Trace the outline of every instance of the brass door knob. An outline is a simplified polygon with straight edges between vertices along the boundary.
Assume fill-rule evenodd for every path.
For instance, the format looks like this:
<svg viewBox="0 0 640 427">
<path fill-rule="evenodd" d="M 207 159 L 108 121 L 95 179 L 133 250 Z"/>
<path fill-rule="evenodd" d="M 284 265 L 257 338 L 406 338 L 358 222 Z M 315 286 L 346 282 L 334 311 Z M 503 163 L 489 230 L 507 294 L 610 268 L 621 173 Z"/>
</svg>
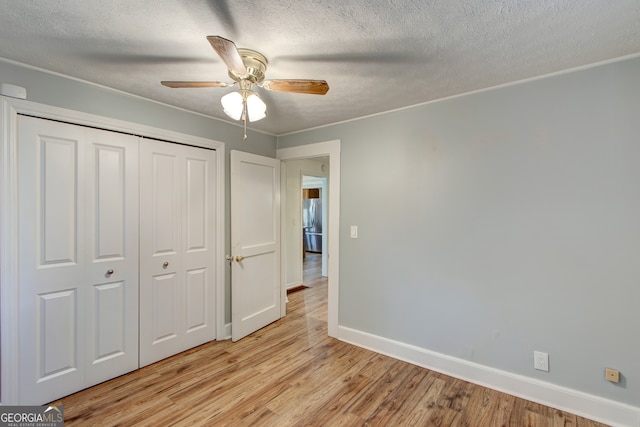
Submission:
<svg viewBox="0 0 640 427">
<path fill-rule="evenodd" d="M 235 257 L 235 261 L 237 262 L 241 262 L 244 258 L 245 257 L 239 255 Z"/>
</svg>

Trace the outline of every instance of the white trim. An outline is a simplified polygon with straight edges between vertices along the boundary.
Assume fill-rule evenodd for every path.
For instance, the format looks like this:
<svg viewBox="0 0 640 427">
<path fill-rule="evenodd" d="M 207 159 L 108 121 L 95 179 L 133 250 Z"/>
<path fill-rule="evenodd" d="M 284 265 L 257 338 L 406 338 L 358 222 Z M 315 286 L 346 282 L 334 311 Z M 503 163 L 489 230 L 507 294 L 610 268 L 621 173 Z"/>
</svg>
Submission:
<svg viewBox="0 0 640 427">
<path fill-rule="evenodd" d="M 230 340 L 232 337 L 232 323 L 228 323 L 223 325 L 223 334 L 217 338 L 219 339 L 217 340 Z"/>
<path fill-rule="evenodd" d="M 28 115 L 82 125 L 90 126 L 99 128 L 167 141 L 171 141 L 206 148 L 218 150 L 223 150 L 226 145 L 222 142 L 159 128 L 91 114 L 59 107 L 51 106 L 28 101 L 6 98 L 5 100 L 11 108 L 19 114 L 23 114 Z"/>
<path fill-rule="evenodd" d="M 338 338 L 343 341 L 401 360 L 466 381 L 587 418 L 613 426 L 633 426 L 640 427 L 640 408 L 607 399 L 517 374 L 493 368 L 400 342 L 345 327 L 340 325 Z"/>
<path fill-rule="evenodd" d="M 341 140 L 336 140 L 286 148 L 277 150 L 277 158 L 281 160 L 288 160 L 301 159 L 329 155 L 329 216 L 328 237 L 329 241 L 328 248 L 328 266 L 329 270 L 328 279 L 328 335 L 332 337 L 338 337 L 339 289 L 339 275 L 340 201 L 340 158 Z"/>
<path fill-rule="evenodd" d="M 0 164 L 2 168 L 0 179 L 0 352 L 0 383 L 1 399 L 0 404 L 6 405 L 18 403 L 18 392 L 19 382 L 17 365 L 19 360 L 18 347 L 18 291 L 17 284 L 18 260 L 17 256 L 18 250 L 17 220 L 18 216 L 17 172 L 17 113 L 11 106 L 8 98 L 0 97 Z"/>
<path fill-rule="evenodd" d="M 487 87 L 442 97 L 411 105 L 384 111 L 331 123 L 320 125 L 306 129 L 293 131 L 281 134 L 277 134 L 278 137 L 287 136 L 338 125 L 357 121 L 369 118 L 396 112 L 415 108 L 430 104 L 453 99 L 484 92 L 522 84 L 543 79 L 580 71 L 636 58 L 640 58 L 640 52 L 628 55 L 610 59 L 545 74 L 526 78 L 493 86 Z"/>
<path fill-rule="evenodd" d="M 293 281 L 295 282 L 290 282 L 286 284 L 285 285 L 285 293 L 286 295 L 286 291 L 304 285 L 304 283 L 299 281 Z"/>
<path fill-rule="evenodd" d="M 414 108 L 433 103 L 493 90 L 565 74 L 589 69 L 640 57 L 640 52 L 600 61 L 523 79 L 488 87 L 443 97 L 411 105 L 335 122 L 316 126 L 310 128 L 282 133 L 273 133 L 253 128 L 246 128 L 252 131 L 272 136 L 278 137 L 292 135 L 342 124 L 357 121 L 368 118 L 395 112 Z M 242 124 L 169 104 L 149 98 L 144 97 L 78 78 L 66 75 L 49 70 L 1 57 L 0 62 L 4 62 L 10 64 L 78 82 L 120 94 L 154 103 L 162 106 L 189 113 L 215 120 L 238 127 L 242 127 Z"/>
<path fill-rule="evenodd" d="M 215 330 L 217 336 L 225 336 L 225 263 L 224 259 L 225 237 L 225 144 L 222 142 L 153 127 L 32 102 L 10 98 L 0 97 L 0 163 L 2 170 L 0 177 L 0 348 L 1 404 L 11 404 L 17 402 L 18 379 L 17 375 L 18 357 L 18 288 L 17 207 L 18 188 L 17 179 L 17 115 L 22 114 L 104 129 L 216 150 L 216 228 L 215 232 L 216 298 Z"/>
<path fill-rule="evenodd" d="M 243 128 L 244 125 L 236 121 L 232 121 L 199 112 L 170 104 L 150 98 L 145 97 L 127 92 L 107 86 L 75 77 L 63 74 L 46 69 L 27 64 L 1 57 L 0 62 L 4 62 L 13 65 L 37 71 L 42 73 L 92 86 L 102 90 L 111 92 L 152 103 L 172 109 L 185 112 L 214 120 L 240 128 Z M 255 132 L 272 136 L 278 136 L 275 134 L 247 126 L 247 129 Z"/>
<path fill-rule="evenodd" d="M 280 164 L 280 240 L 280 277 L 281 303 L 280 318 L 285 317 L 288 301 L 287 291 L 291 285 L 284 282 L 287 280 L 287 265 L 286 246 L 287 238 L 286 234 L 287 226 L 286 212 L 287 196 L 287 172 L 286 163 L 281 161 Z"/>
<path fill-rule="evenodd" d="M 216 149 L 216 169 L 217 173 L 216 182 L 216 228 L 215 232 L 216 238 L 215 260 L 216 276 L 216 339 L 219 340 L 223 337 L 227 337 L 225 326 L 226 308 L 226 279 L 225 274 L 227 263 L 225 256 L 226 252 L 225 206 L 226 195 L 225 190 L 225 168 L 226 150 L 224 142 L 219 145 Z"/>
</svg>

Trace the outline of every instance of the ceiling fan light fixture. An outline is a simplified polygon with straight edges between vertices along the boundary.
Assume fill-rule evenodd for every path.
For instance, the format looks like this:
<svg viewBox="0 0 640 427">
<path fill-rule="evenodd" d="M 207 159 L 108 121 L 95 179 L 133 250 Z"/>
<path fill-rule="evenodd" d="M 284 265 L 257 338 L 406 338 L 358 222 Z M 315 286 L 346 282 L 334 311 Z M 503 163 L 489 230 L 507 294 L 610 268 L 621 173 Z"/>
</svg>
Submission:
<svg viewBox="0 0 640 427">
<path fill-rule="evenodd" d="M 266 104 L 262 100 L 255 92 L 251 92 L 247 97 L 246 100 L 248 116 L 250 122 L 254 122 L 262 119 L 266 117 Z"/>
<path fill-rule="evenodd" d="M 242 95 L 238 92 L 231 92 L 221 97 L 221 103 L 224 109 L 225 114 L 226 114 L 231 118 L 235 120 L 240 120 L 244 109 L 243 101 L 244 102 Z"/>
<path fill-rule="evenodd" d="M 266 105 L 256 93 L 250 90 L 242 90 L 240 91 L 232 92 L 225 95 L 221 98 L 221 103 L 224 109 L 224 112 L 231 118 L 235 120 L 242 120 L 244 113 L 246 110 L 247 118 L 251 123 L 263 119 L 266 115 Z"/>
</svg>

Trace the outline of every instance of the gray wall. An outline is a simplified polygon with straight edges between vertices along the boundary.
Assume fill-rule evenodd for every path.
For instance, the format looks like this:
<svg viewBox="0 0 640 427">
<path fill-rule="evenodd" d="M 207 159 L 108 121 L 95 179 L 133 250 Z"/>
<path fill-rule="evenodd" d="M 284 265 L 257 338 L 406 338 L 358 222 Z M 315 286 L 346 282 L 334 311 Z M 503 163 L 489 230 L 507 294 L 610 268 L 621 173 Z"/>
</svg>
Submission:
<svg viewBox="0 0 640 427">
<path fill-rule="evenodd" d="M 640 401 L 640 309 L 640 62 L 637 58 L 454 98 L 373 117 L 279 137 L 278 148 L 341 139 L 340 325 L 637 406 Z M 533 350 L 550 353 L 550 373 L 533 370 Z M 619 369 L 624 377 L 619 386 L 604 381 L 604 367 Z M 359 225 L 359 239 L 349 239 L 349 225 Z"/>
<path fill-rule="evenodd" d="M 50 105 L 173 131 L 223 142 L 226 146 L 226 232 L 227 254 L 230 246 L 229 151 L 234 149 L 274 157 L 276 148 L 276 137 L 271 135 L 248 130 L 248 141 L 242 141 L 243 131 L 241 127 L 230 123 L 177 109 L 101 87 L 0 60 L 0 82 L 26 87 L 29 101 Z M 227 323 L 231 322 L 230 295 L 230 271 L 227 265 L 226 278 L 227 299 L 226 303 Z"/>
</svg>

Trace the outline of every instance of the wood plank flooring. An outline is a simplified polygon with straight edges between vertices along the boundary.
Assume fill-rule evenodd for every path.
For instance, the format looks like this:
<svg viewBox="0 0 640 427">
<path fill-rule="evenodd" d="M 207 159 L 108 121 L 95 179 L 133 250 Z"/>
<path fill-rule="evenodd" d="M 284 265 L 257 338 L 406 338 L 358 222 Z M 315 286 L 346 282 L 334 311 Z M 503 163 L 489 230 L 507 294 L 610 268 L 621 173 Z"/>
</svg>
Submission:
<svg viewBox="0 0 640 427">
<path fill-rule="evenodd" d="M 286 317 L 236 343 L 228 341 L 209 343 L 52 403 L 64 406 L 65 426 L 390 426 L 555 426 L 594 427 L 603 425 L 579 417 L 440 374 L 329 338 L 326 325 L 327 293 L 326 280 L 316 276 L 305 276 L 305 284 L 311 287 L 290 294 Z"/>
</svg>

